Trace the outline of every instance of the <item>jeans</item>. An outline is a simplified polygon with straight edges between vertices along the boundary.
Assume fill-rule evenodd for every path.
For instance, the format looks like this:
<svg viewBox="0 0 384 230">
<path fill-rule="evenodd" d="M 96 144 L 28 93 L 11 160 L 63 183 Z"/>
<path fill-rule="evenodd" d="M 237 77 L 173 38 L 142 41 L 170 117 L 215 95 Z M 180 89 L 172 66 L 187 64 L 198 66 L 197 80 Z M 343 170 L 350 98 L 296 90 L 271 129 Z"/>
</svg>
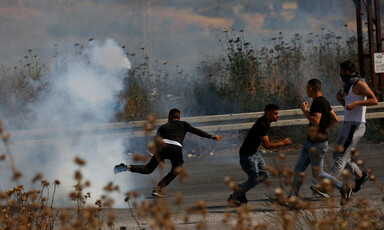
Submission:
<svg viewBox="0 0 384 230">
<path fill-rule="evenodd" d="M 261 156 L 259 152 L 257 152 L 253 155 L 249 156 L 244 155 L 240 155 L 240 164 L 243 170 L 248 176 L 248 180 L 241 184 L 240 188 L 239 190 L 234 192 L 233 196 L 238 199 L 245 199 L 245 194 L 251 189 L 261 182 L 265 181 L 269 176 L 269 172 L 266 169 L 266 164 L 264 160 Z"/>
<path fill-rule="evenodd" d="M 334 186 L 340 190 L 342 189 L 342 183 L 334 177 L 328 174 L 323 171 L 324 156 L 327 151 L 328 147 L 328 140 L 321 143 L 313 143 L 307 139 L 302 148 L 301 153 L 295 167 L 295 175 L 293 181 L 293 188 L 292 195 L 298 196 L 302 182 L 303 181 L 299 181 L 299 174 L 305 171 L 310 163 L 312 168 L 312 175 L 316 180 L 327 178 L 333 182 Z M 311 151 L 312 147 L 315 150 Z"/>
</svg>

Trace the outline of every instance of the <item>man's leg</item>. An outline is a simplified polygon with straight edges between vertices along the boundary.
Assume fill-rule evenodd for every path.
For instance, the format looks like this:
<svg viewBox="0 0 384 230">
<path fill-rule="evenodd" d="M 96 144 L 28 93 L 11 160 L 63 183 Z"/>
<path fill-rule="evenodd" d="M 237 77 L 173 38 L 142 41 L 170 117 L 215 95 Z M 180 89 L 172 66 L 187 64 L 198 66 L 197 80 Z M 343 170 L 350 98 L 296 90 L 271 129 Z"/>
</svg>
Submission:
<svg viewBox="0 0 384 230">
<path fill-rule="evenodd" d="M 149 174 L 153 172 L 161 161 L 163 161 L 160 154 L 155 154 L 146 165 L 129 165 L 128 167 L 131 172 L 134 172 L 142 174 Z"/>
<path fill-rule="evenodd" d="M 310 151 L 310 157 L 312 168 L 312 174 L 315 179 L 319 180 L 327 178 L 328 179 L 332 182 L 333 182 L 335 187 L 340 190 L 341 190 L 343 185 L 342 182 L 337 179 L 331 175 L 323 171 L 324 157 L 327 151 L 328 147 L 328 142 L 324 142 L 322 143 L 316 143 L 311 146 L 317 151 L 314 150 L 312 154 L 312 151 Z"/>
<path fill-rule="evenodd" d="M 323 170 L 324 158 L 326 151 L 327 153 L 328 146 L 328 142 L 326 141 L 327 142 L 317 143 L 313 143 L 309 154 L 311 162 L 312 169 L 312 173 L 313 177 L 317 180 L 325 179 L 325 178 L 330 180 L 333 184 L 341 193 L 343 199 L 348 200 L 352 190 L 351 188 L 345 190 L 344 192 L 342 182 L 336 179 L 336 178 L 329 174 L 324 172 Z M 310 186 L 311 190 L 315 191 L 316 192 L 320 195 L 326 198 L 330 197 L 329 196 L 329 191 L 325 190 L 325 188 L 322 188 L 318 185 L 314 186 Z"/>
<path fill-rule="evenodd" d="M 170 156 L 166 157 L 167 160 L 168 158 L 171 162 L 171 167 L 172 167 L 170 171 L 157 185 L 159 189 L 160 189 L 167 186 L 180 172 L 182 166 L 184 161 L 183 162 L 182 152 L 180 151 L 179 153 L 175 152 L 170 153 L 172 154 L 166 154 Z"/>
<path fill-rule="evenodd" d="M 364 183 L 368 180 L 369 176 L 365 171 L 360 170 L 360 169 L 355 162 L 353 162 L 351 157 L 347 163 L 346 168 L 351 171 L 352 174 L 356 177 L 355 182 L 355 186 L 353 190 L 355 193 L 359 191 L 362 187 Z M 351 149 L 355 147 L 359 142 L 363 136 L 365 132 L 365 123 L 361 123 L 356 125 L 356 129 L 353 136 L 352 141 L 350 145 L 347 150 L 348 151 L 350 156 L 351 156 Z"/>
<path fill-rule="evenodd" d="M 245 195 L 247 191 L 248 191 L 257 185 L 260 181 L 259 166 L 259 161 L 258 163 L 259 158 L 257 157 L 258 153 L 255 154 L 247 157 L 247 156 L 240 155 L 240 163 L 243 170 L 248 176 L 248 180 L 241 184 L 239 190 L 234 192 L 233 194 L 232 194 L 235 199 L 246 201 L 246 197 Z"/>
<path fill-rule="evenodd" d="M 266 168 L 266 164 L 264 160 L 260 154 L 258 152 L 256 156 L 257 158 L 258 165 L 259 177 L 259 183 L 264 182 L 267 178 L 268 180 L 269 175 L 269 171 Z"/>
<path fill-rule="evenodd" d="M 363 122 L 359 127 L 350 123 L 344 123 L 339 132 L 336 144 L 340 145 L 344 148 L 344 152 L 340 153 L 334 153 L 334 159 L 335 161 L 331 171 L 331 175 L 337 178 L 341 175 L 342 171 L 346 168 L 350 170 L 350 172 L 358 178 L 362 176 L 362 172 L 359 168 L 355 163 L 351 161 L 351 149 L 356 146 L 362 137 L 365 131 L 365 126 Z"/>
<path fill-rule="evenodd" d="M 350 170 L 352 174 L 356 176 L 357 177 L 361 177 L 362 173 L 362 172 L 356 164 L 357 163 L 352 162 L 351 157 L 351 149 L 356 147 L 359 142 L 362 138 L 365 132 L 365 125 L 366 124 L 362 123 L 359 125 L 354 126 L 355 131 L 354 131 L 351 142 L 349 145 L 350 146 L 345 146 L 345 151 L 350 157 L 349 161 L 347 163 L 346 168 Z"/>
<path fill-rule="evenodd" d="M 300 177 L 300 173 L 305 172 L 306 169 L 310 163 L 309 152 L 308 146 L 310 141 L 306 140 L 303 146 L 298 160 L 295 166 L 295 174 L 293 179 L 292 190 L 291 195 L 299 196 L 299 194 L 300 188 L 303 182 Z"/>
</svg>

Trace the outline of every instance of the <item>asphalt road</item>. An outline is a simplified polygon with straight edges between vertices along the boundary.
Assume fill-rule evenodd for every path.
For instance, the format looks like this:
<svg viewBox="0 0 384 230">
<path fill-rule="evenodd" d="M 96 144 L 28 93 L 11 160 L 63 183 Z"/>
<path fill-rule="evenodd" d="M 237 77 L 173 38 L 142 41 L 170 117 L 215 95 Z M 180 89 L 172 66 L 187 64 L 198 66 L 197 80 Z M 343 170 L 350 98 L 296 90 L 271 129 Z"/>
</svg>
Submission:
<svg viewBox="0 0 384 230">
<path fill-rule="evenodd" d="M 246 178 L 246 174 L 242 171 L 236 155 L 223 156 L 215 155 L 185 159 L 184 167 L 189 176 L 182 182 L 178 177 L 167 187 L 167 198 L 157 198 L 164 202 L 162 205 L 168 204 L 172 214 L 172 219 L 176 225 L 176 229 L 195 229 L 200 220 L 204 222 L 207 229 L 222 229 L 221 223 L 225 219 L 230 220 L 236 213 L 237 209 L 228 206 L 226 200 L 231 192 L 224 182 L 225 176 L 231 176 L 236 183 L 242 183 Z M 249 211 L 256 223 L 276 221 L 274 213 L 285 208 L 277 206 L 270 200 L 266 194 L 274 194 L 275 188 L 283 186 L 288 192 L 289 187 L 285 186 L 282 180 L 275 177 L 271 177 L 271 185 L 260 184 L 247 193 Z M 365 146 L 357 146 L 365 163 L 364 167 L 371 170 L 376 177 L 379 184 L 384 186 L 384 145 L 363 145 Z M 266 163 L 272 166 L 277 167 L 284 165 L 289 169 L 293 169 L 300 153 L 299 149 L 294 151 L 278 152 L 268 152 L 263 154 Z M 136 174 L 141 179 L 142 183 L 137 191 L 142 196 L 136 202 L 143 202 L 152 203 L 155 199 L 150 194 L 156 181 L 161 175 L 158 168 L 156 173 L 150 176 Z M 309 188 L 313 183 L 310 168 L 306 170 L 307 176 L 301 191 L 305 199 L 313 203 L 316 208 L 320 210 L 327 209 L 324 199 L 313 194 Z M 138 225 L 135 221 L 129 209 L 113 209 L 116 216 L 115 228 L 119 229 L 124 226 L 127 229 L 139 229 Z M 371 181 L 367 181 L 363 188 L 357 193 L 352 195 L 351 208 L 353 202 L 357 202 L 359 197 L 365 197 L 374 200 L 380 200 L 384 195 L 382 191 Z M 187 212 L 188 208 L 197 206 L 197 200 L 204 200 L 206 204 L 207 216 L 202 216 L 200 212 L 190 213 Z M 134 215 L 143 229 L 150 229 L 151 218 L 137 216 L 138 208 L 132 208 Z M 339 206 L 340 196 L 339 192 L 335 191 L 331 196 L 335 206 Z M 330 153 L 328 153 L 325 165 L 325 171 L 329 172 L 329 167 L 333 161 Z M 180 192 L 182 193 L 182 202 L 179 206 L 173 202 Z M 280 153 L 284 153 L 286 157 L 284 161 L 279 159 Z M 163 171 L 167 173 L 169 169 L 169 162 Z M 188 219 L 184 218 L 188 215 Z"/>
</svg>

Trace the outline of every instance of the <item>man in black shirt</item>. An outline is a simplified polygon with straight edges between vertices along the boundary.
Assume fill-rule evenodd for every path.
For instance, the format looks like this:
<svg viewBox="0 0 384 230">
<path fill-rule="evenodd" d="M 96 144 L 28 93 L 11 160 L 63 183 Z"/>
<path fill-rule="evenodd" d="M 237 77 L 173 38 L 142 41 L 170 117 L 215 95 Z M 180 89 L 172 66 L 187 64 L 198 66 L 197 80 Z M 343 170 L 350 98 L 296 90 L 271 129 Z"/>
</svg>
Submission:
<svg viewBox="0 0 384 230">
<path fill-rule="evenodd" d="M 193 127 L 188 123 L 184 121 L 180 121 L 180 110 L 175 108 L 170 110 L 167 123 L 159 127 L 155 138 L 161 138 L 162 143 L 165 143 L 165 147 L 158 149 L 151 159 L 146 165 L 126 165 L 122 163 L 116 166 L 119 170 L 117 171 L 128 171 L 144 174 L 149 174 L 153 172 L 159 163 L 167 159 L 171 161 L 171 170 L 158 184 L 152 191 L 152 196 L 164 197 L 164 196 L 161 190 L 169 184 L 179 173 L 184 161 L 183 162 L 182 149 L 183 141 L 187 132 L 189 132 L 202 137 L 211 139 L 221 141 L 222 137 L 218 135 L 211 135 L 199 129 Z"/>
<path fill-rule="evenodd" d="M 230 204 L 238 205 L 242 203 L 247 203 L 246 193 L 251 189 L 268 178 L 269 174 L 266 168 L 266 164 L 264 160 L 261 156 L 258 148 L 260 144 L 267 149 L 275 148 L 281 146 L 291 144 L 292 142 L 290 138 L 286 138 L 279 142 L 269 142 L 268 132 L 271 123 L 278 121 L 279 115 L 278 106 L 273 104 L 268 104 L 265 108 L 264 112 L 265 114 L 257 120 L 248 133 L 239 151 L 240 159 L 240 164 L 243 170 L 248 176 L 248 180 L 241 184 L 239 188 L 227 199 Z"/>
<path fill-rule="evenodd" d="M 301 103 L 300 107 L 309 122 L 309 132 L 306 140 L 303 146 L 297 163 L 295 167 L 295 175 L 293 181 L 292 191 L 291 195 L 299 196 L 299 193 L 302 182 L 300 179 L 300 174 L 304 172 L 311 163 L 313 177 L 318 180 L 321 179 L 326 178 L 334 182 L 335 186 L 341 189 L 342 183 L 332 176 L 323 171 L 323 166 L 324 156 L 328 148 L 328 134 L 327 130 L 337 122 L 337 117 L 326 98 L 322 96 L 321 89 L 321 82 L 317 79 L 312 79 L 308 81 L 306 88 L 307 95 L 313 99 L 313 101 L 309 111 L 308 110 L 308 102 Z M 311 189 L 324 197 L 328 197 L 328 195 L 315 186 L 311 186 Z"/>
</svg>

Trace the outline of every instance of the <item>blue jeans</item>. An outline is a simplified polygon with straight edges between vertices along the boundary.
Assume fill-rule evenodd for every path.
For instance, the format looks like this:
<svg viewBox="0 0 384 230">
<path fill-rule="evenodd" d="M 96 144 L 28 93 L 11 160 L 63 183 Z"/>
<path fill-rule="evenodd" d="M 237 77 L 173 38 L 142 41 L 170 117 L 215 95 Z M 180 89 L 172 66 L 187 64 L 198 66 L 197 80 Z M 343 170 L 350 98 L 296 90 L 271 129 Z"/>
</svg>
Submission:
<svg viewBox="0 0 384 230">
<path fill-rule="evenodd" d="M 245 197 L 246 192 L 247 192 L 261 182 L 265 180 L 269 177 L 269 173 L 266 169 L 266 164 L 264 160 L 261 156 L 259 152 L 256 152 L 254 155 L 250 156 L 240 155 L 240 164 L 243 170 L 248 176 L 248 180 L 241 184 L 240 188 L 239 190 L 234 192 L 233 196 L 238 199 L 244 199 Z"/>
<path fill-rule="evenodd" d="M 302 148 L 301 153 L 295 167 L 295 175 L 293 181 L 293 188 L 292 195 L 298 196 L 302 182 L 299 182 L 299 174 L 305 171 L 310 163 L 312 168 L 312 175 L 316 180 L 327 178 L 333 182 L 334 186 L 340 190 L 342 189 L 342 183 L 334 177 L 328 174 L 323 171 L 324 156 L 327 151 L 328 147 L 328 141 L 323 142 L 319 143 L 313 143 L 307 139 Z M 315 149 L 311 152 L 312 147 Z"/>
</svg>

